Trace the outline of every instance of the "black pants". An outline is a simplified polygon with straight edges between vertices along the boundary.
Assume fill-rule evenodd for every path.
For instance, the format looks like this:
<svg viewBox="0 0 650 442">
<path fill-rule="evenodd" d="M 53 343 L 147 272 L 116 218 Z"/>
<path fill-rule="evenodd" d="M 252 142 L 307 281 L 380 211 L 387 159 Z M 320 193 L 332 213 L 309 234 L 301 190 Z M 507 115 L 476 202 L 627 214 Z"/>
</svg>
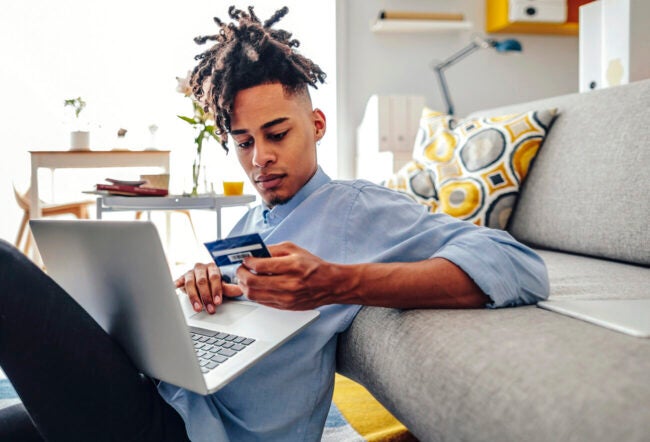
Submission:
<svg viewBox="0 0 650 442">
<path fill-rule="evenodd" d="M 59 286 L 21 253 L 5 241 L 0 240 L 0 365 L 16 390 L 24 406 L 19 405 L 0 411 L 0 440 L 97 441 L 188 441 L 183 421 L 176 411 L 161 398 L 152 379 L 138 372 L 120 346 Z"/>
</svg>

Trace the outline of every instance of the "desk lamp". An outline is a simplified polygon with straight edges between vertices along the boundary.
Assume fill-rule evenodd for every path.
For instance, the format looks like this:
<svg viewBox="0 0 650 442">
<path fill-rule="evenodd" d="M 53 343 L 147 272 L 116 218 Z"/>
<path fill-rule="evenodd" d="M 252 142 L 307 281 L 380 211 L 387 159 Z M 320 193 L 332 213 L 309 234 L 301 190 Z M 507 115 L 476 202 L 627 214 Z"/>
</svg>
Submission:
<svg viewBox="0 0 650 442">
<path fill-rule="evenodd" d="M 449 93 L 448 87 L 444 75 L 444 70 L 477 50 L 480 49 L 494 48 L 497 52 L 502 53 L 514 51 L 522 52 L 522 46 L 520 42 L 514 39 L 507 39 L 502 41 L 476 36 L 472 40 L 470 44 L 432 67 L 438 77 L 444 100 L 448 110 L 448 115 L 454 115 L 454 110 Z"/>
</svg>

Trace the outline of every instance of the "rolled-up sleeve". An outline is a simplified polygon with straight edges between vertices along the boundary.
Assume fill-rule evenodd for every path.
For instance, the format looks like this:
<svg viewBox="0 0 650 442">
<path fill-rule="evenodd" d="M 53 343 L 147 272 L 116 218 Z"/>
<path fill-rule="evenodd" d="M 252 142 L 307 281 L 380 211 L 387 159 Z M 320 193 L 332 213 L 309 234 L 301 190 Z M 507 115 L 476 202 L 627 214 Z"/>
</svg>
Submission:
<svg viewBox="0 0 650 442">
<path fill-rule="evenodd" d="M 447 259 L 462 269 L 493 301 L 487 306 L 492 308 L 530 304 L 548 298 L 549 285 L 546 267 L 539 255 L 504 231 L 482 227 L 441 214 L 433 214 L 407 197 L 390 190 L 372 185 L 357 187 L 358 193 L 350 209 L 346 230 L 347 244 L 354 244 L 354 249 L 348 247 L 347 252 L 351 262 L 409 262 L 437 257 Z M 366 237 L 366 241 L 358 240 Z"/>
<path fill-rule="evenodd" d="M 542 259 L 534 251 L 518 242 L 506 232 L 484 228 L 480 228 L 453 238 L 448 244 L 437 251 L 433 256 L 445 258 L 458 266 L 491 298 L 492 303 L 487 306 L 494 308 L 529 304 L 533 304 L 548 297 L 549 291 L 549 285 L 546 267 Z"/>
</svg>

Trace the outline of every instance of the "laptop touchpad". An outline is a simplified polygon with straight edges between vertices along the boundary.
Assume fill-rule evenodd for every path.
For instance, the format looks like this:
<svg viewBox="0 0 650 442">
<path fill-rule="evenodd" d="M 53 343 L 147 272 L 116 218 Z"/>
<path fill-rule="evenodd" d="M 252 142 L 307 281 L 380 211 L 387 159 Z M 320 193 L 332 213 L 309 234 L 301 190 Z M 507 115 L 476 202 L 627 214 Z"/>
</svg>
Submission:
<svg viewBox="0 0 650 442">
<path fill-rule="evenodd" d="M 245 304 L 235 301 L 228 301 L 216 308 L 216 312 L 211 315 L 204 311 L 196 314 L 191 317 L 192 319 L 209 322 L 213 324 L 219 324 L 230 325 L 236 322 L 245 316 L 253 312 L 257 307 L 249 304 Z"/>
</svg>

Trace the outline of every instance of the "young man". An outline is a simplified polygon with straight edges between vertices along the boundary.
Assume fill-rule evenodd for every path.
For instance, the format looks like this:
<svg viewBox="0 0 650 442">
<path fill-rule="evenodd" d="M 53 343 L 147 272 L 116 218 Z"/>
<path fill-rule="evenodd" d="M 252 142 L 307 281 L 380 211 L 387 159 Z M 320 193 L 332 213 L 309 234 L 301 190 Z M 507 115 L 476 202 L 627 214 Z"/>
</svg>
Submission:
<svg viewBox="0 0 650 442">
<path fill-rule="evenodd" d="M 10 246 L 0 244 L 0 365 L 6 370 L 39 432 L 50 440 L 210 440 L 319 441 L 332 396 L 337 336 L 349 326 L 361 305 L 407 308 L 464 308 L 497 307 L 531 303 L 548 296 L 548 284 L 544 264 L 538 256 L 504 232 L 485 229 L 441 215 L 435 215 L 400 194 L 364 181 L 332 181 L 317 165 L 316 144 L 325 135 L 326 119 L 321 110 L 313 109 L 307 88 L 326 78 L 318 66 L 295 51 L 297 44 L 287 32 L 271 28 L 287 11 L 285 7 L 262 25 L 250 8 L 247 14 L 231 7 L 230 16 L 237 24 L 221 23 L 219 35 L 198 39 L 217 43 L 202 55 L 192 77 L 194 94 L 215 112 L 219 132 L 225 140 L 231 138 L 238 160 L 264 202 L 248 212 L 230 234 L 259 232 L 269 246 L 273 258 L 248 258 L 237 271 L 238 284 L 226 284 L 215 264 L 199 264 L 176 281 L 198 311 L 216 312 L 224 297 L 245 296 L 254 301 L 284 309 L 319 309 L 322 315 L 315 323 L 215 394 L 202 396 L 163 382 L 156 386 L 136 370 L 117 346 L 63 291 Z M 31 427 L 22 408 L 15 408 L 11 422 Z M 22 351 L 33 347 L 41 345 L 44 362 L 34 360 Z M 36 298 L 40 308 L 32 308 Z"/>
</svg>

